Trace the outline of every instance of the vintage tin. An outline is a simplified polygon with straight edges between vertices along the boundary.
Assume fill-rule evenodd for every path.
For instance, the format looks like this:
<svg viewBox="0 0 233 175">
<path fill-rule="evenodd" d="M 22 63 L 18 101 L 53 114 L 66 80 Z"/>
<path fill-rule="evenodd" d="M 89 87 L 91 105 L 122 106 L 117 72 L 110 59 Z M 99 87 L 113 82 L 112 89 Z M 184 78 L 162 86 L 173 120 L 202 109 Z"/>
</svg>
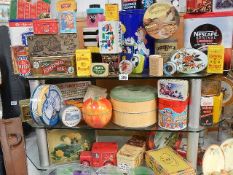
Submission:
<svg viewBox="0 0 233 175">
<path fill-rule="evenodd" d="M 209 45 L 208 48 L 208 60 L 207 73 L 212 73 L 219 74 L 223 73 L 224 65 L 224 47 L 220 45 Z"/>
<path fill-rule="evenodd" d="M 175 39 L 167 39 L 163 40 L 156 40 L 155 43 L 155 52 L 157 55 L 161 55 L 163 59 L 163 62 L 166 63 L 170 60 L 171 53 L 177 50 L 178 46 L 177 48 L 177 40 Z"/>
<path fill-rule="evenodd" d="M 112 104 L 113 108 L 113 123 L 114 123 L 120 126 L 132 128 L 145 127 L 151 126 L 151 125 L 155 124 L 156 120 L 156 101 L 155 92 L 154 88 L 153 88 L 149 86 L 135 86 L 129 85 L 127 86 L 118 86 L 113 89 L 110 94 Z"/>
<path fill-rule="evenodd" d="M 222 109 L 223 105 L 222 107 L 223 102 L 222 104 L 223 100 L 223 94 L 221 91 L 220 95 L 216 96 L 214 96 L 214 101 L 213 116 L 213 123 L 215 124 L 219 122 L 221 117 L 222 111 Z"/>
<path fill-rule="evenodd" d="M 35 34 L 57 34 L 58 32 L 58 21 L 54 19 L 44 19 L 40 20 L 33 20 L 34 35 Z"/>
<path fill-rule="evenodd" d="M 233 25 L 232 20 L 233 22 L 233 12 L 211 12 L 209 13 L 202 14 L 196 15 L 186 14 L 184 17 L 185 21 L 184 22 L 185 27 L 183 28 L 185 29 L 184 34 L 185 34 L 184 39 L 184 44 L 185 48 L 192 48 L 197 49 L 207 54 L 208 45 L 220 45 L 224 46 L 225 50 L 223 51 L 225 52 L 224 57 L 224 70 L 228 70 L 231 68 L 232 48 Z"/>
<path fill-rule="evenodd" d="M 76 52 L 76 64 L 77 72 L 77 76 L 90 76 L 91 74 L 91 67 L 92 59 L 90 50 L 86 49 L 77 49 Z"/>
<path fill-rule="evenodd" d="M 69 55 L 71 56 L 59 56 L 41 57 L 31 57 L 30 62 L 31 60 L 32 70 L 32 74 L 35 76 L 74 76 L 75 74 L 75 59 L 74 55 Z"/>
<path fill-rule="evenodd" d="M 110 54 L 112 55 L 108 54 L 103 54 L 101 55 L 102 57 L 102 62 L 104 63 L 108 63 L 109 65 L 109 74 L 111 75 L 118 74 L 120 59 L 120 55 L 118 54 Z"/>
<path fill-rule="evenodd" d="M 87 47 L 97 47 L 98 45 L 98 27 L 85 27 L 84 29 L 83 27 L 83 32 L 84 46 Z M 99 52 L 99 49 L 98 50 Z"/>
<path fill-rule="evenodd" d="M 59 25 L 60 33 L 77 33 L 76 20 L 76 12 L 72 12 L 68 11 L 66 12 L 60 12 L 59 15 Z"/>
<path fill-rule="evenodd" d="M 157 1 L 155 0 L 122 0 L 121 2 L 122 6 L 122 10 L 126 10 L 139 9 L 146 9 L 151 5 Z"/>
<path fill-rule="evenodd" d="M 173 100 L 186 101 L 188 97 L 188 93 L 189 89 L 188 82 L 187 80 L 183 80 L 169 79 L 160 79 L 162 80 L 158 80 L 158 97 L 161 98 Z"/>
<path fill-rule="evenodd" d="M 128 75 L 132 73 L 133 69 L 133 63 L 131 61 L 127 60 L 122 60 L 119 64 L 119 70 L 120 74 L 127 74 Z"/>
<path fill-rule="evenodd" d="M 146 137 L 138 135 L 133 135 L 127 142 L 126 144 L 142 148 L 143 153 L 145 150 L 146 152 Z"/>
<path fill-rule="evenodd" d="M 134 54 L 141 54 L 141 55 L 145 56 L 144 67 L 144 68 L 148 69 L 149 65 L 149 58 L 148 60 L 149 55 L 154 54 L 154 39 L 149 36 L 146 32 L 143 26 L 143 18 L 145 11 L 146 10 L 141 9 L 138 9 L 134 10 L 120 11 L 120 20 L 124 27 L 125 28 L 123 32 L 124 36 L 123 43 L 122 41 L 123 50 L 121 54 L 121 59 L 128 59 L 128 60 L 132 59 Z M 133 23 L 131 22 L 134 21 Z"/>
<path fill-rule="evenodd" d="M 107 77 L 109 73 L 109 65 L 106 63 L 92 63 L 91 66 L 91 76 L 96 77 Z"/>
<path fill-rule="evenodd" d="M 119 21 L 103 21 L 105 22 L 100 22 L 98 23 L 99 33 L 99 41 L 100 53 L 103 54 L 116 54 L 122 52 L 122 36 L 121 25 Z"/>
<path fill-rule="evenodd" d="M 9 31 L 11 43 L 11 46 L 28 46 L 27 37 L 33 35 L 33 25 L 32 20 L 10 20 L 9 23 Z"/>
<path fill-rule="evenodd" d="M 141 74 L 143 71 L 144 70 L 145 56 L 140 54 L 134 54 L 130 61 L 131 61 L 131 62 L 133 65 L 133 72 L 131 73 L 137 74 Z"/>
<path fill-rule="evenodd" d="M 77 10 L 77 4 L 75 0 L 59 0 L 58 2 L 57 0 L 56 6 L 56 10 L 59 12 L 65 12 L 72 11 L 70 12 L 75 11 Z"/>
<path fill-rule="evenodd" d="M 220 12 L 225 11 L 233 11 L 233 5 L 232 1 L 228 0 L 225 1 L 221 0 L 213 0 L 212 4 L 213 3 L 212 7 L 213 5 L 213 12 L 217 12 L 220 11 L 218 12 L 222 11 Z"/>
<path fill-rule="evenodd" d="M 176 73 L 177 69 L 177 67 L 175 63 L 171 61 L 168 61 L 168 62 L 164 64 L 163 69 L 163 71 L 166 76 L 170 76 Z"/>
<path fill-rule="evenodd" d="M 202 13 L 211 12 L 212 10 L 212 0 L 187 0 L 187 13 Z"/>
<path fill-rule="evenodd" d="M 167 99 L 159 98 L 158 103 L 159 108 L 158 125 L 162 128 L 169 130 L 182 130 L 186 128 L 188 119 L 187 120 L 188 106 L 188 99 L 187 99 L 184 101 L 173 100 Z"/>
<path fill-rule="evenodd" d="M 146 30 L 149 35 L 156 39 L 165 39 L 170 37 L 175 34 L 175 33 L 178 28 L 180 22 L 179 15 L 178 11 L 175 8 L 175 7 L 169 4 L 165 3 L 155 3 L 149 7 L 145 13 L 143 21 L 144 25 Z"/>
<path fill-rule="evenodd" d="M 19 101 L 20 111 L 20 117 L 22 120 L 22 122 L 26 122 L 32 119 L 30 111 L 30 99 L 24 99 L 26 100 L 21 100 Z"/>
<path fill-rule="evenodd" d="M 124 173 L 128 173 L 130 169 L 140 166 L 143 162 L 143 155 L 144 151 L 139 147 L 126 144 L 118 151 L 117 156 L 117 165 Z"/>
<path fill-rule="evenodd" d="M 149 75 L 152 76 L 163 76 L 163 61 L 164 61 L 161 55 L 150 55 L 149 58 Z"/>
<path fill-rule="evenodd" d="M 36 35 L 28 37 L 29 53 L 31 57 L 44 57 L 53 55 L 54 56 L 69 55 L 73 55 L 75 52 L 77 45 L 77 34 L 57 34 L 55 35 Z"/>
<path fill-rule="evenodd" d="M 203 126 L 212 126 L 213 124 L 213 112 L 214 100 L 213 96 L 203 97 L 202 95 L 201 99 L 200 116 L 200 125 Z"/>
<path fill-rule="evenodd" d="M 182 13 L 186 13 L 186 0 L 156 0 L 157 3 L 167 3 L 172 5 L 176 8 L 178 12 Z"/>
<path fill-rule="evenodd" d="M 98 27 L 98 23 L 103 21 L 105 20 L 104 13 L 104 9 L 100 8 L 100 4 L 92 4 L 88 7 L 90 8 L 86 10 L 87 14 L 87 18 L 86 19 L 87 23 L 87 27 Z"/>
<path fill-rule="evenodd" d="M 65 126 L 70 127 L 74 127 L 79 124 L 82 118 L 81 111 L 80 109 L 75 106 L 66 106 L 62 108 L 59 114 L 60 119 Z"/>
<path fill-rule="evenodd" d="M 183 158 L 171 148 L 169 147 L 165 147 L 157 150 L 151 150 L 146 152 L 145 161 L 146 161 L 146 165 L 153 170 L 156 175 L 196 175 L 196 172 L 188 162 L 188 161 Z"/>
<path fill-rule="evenodd" d="M 26 53 L 25 55 L 19 55 L 17 56 L 17 60 L 16 60 L 19 73 L 20 76 L 26 76 L 24 77 L 31 75 L 31 67 L 29 59 L 29 57 Z"/>
<path fill-rule="evenodd" d="M 105 20 L 108 21 L 119 21 L 119 8 L 118 4 L 105 4 Z"/>
<path fill-rule="evenodd" d="M 212 79 L 212 78 L 210 79 L 203 79 L 202 84 L 201 92 L 202 96 L 219 96 L 221 91 L 221 84 L 220 80 L 216 79 Z"/>
</svg>

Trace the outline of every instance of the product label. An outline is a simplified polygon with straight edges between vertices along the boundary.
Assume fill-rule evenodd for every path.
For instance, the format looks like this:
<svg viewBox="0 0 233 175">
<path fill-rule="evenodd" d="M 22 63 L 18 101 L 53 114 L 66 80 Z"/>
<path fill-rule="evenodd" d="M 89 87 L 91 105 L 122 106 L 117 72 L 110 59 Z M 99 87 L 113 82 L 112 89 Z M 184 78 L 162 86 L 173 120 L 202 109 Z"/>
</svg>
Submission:
<svg viewBox="0 0 233 175">
<path fill-rule="evenodd" d="M 213 97 L 201 97 L 201 109 L 200 114 L 201 118 L 200 123 L 201 126 L 211 126 L 213 123 L 213 109 L 214 101 Z"/>
</svg>

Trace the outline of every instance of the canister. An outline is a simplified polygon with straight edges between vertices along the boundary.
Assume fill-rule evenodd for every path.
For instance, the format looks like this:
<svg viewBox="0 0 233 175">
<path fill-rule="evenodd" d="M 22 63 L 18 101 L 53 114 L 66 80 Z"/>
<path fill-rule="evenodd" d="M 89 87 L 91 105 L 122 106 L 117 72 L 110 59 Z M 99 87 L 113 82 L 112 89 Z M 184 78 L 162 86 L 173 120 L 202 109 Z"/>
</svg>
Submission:
<svg viewBox="0 0 233 175">
<path fill-rule="evenodd" d="M 188 99 L 184 100 L 186 101 L 173 100 L 161 98 L 159 98 L 158 102 L 159 110 L 158 123 L 160 127 L 169 130 L 182 130 L 186 128 L 187 126 L 187 117 L 188 103 Z"/>
<path fill-rule="evenodd" d="M 105 20 L 104 13 L 104 11 L 101 7 L 100 9 L 100 4 L 91 4 L 87 10 L 86 9 L 87 15 L 87 27 L 98 27 L 98 23 Z"/>
<path fill-rule="evenodd" d="M 150 55 L 149 58 L 149 75 L 152 76 L 163 76 L 163 59 L 161 55 Z"/>
<path fill-rule="evenodd" d="M 121 56 L 122 59 L 126 59 L 130 60 L 133 56 L 135 54 L 140 54 L 145 56 L 145 62 L 144 67 L 148 69 L 149 65 L 149 58 L 148 60 L 149 55 L 154 54 L 154 39 L 149 36 L 146 32 L 143 26 L 143 18 L 145 11 L 146 10 L 140 9 L 136 9 L 134 10 L 120 11 L 120 20 L 123 25 L 124 25 L 123 30 L 123 50 Z"/>
</svg>

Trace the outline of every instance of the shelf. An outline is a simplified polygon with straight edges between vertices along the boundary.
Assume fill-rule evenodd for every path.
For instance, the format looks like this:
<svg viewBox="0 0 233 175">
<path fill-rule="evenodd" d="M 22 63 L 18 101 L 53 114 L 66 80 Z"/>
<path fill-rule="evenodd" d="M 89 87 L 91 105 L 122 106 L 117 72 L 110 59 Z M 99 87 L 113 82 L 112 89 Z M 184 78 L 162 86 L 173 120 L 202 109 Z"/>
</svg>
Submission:
<svg viewBox="0 0 233 175">
<path fill-rule="evenodd" d="M 78 126 L 70 128 L 71 127 L 67 127 L 61 124 L 51 127 L 47 126 L 41 126 L 32 121 L 30 121 L 26 122 L 34 128 L 41 129 L 49 129 L 47 130 L 54 129 L 72 129 L 77 130 L 75 129 L 82 130 L 104 130 L 121 131 L 142 131 L 146 132 L 150 131 L 165 132 L 189 132 L 198 133 L 203 131 L 209 128 L 218 126 L 225 120 L 222 120 L 218 123 L 217 123 L 212 126 L 208 127 L 204 127 L 200 126 L 199 128 L 193 129 L 195 128 L 190 128 L 188 127 L 182 130 L 176 131 L 167 130 L 160 127 L 156 124 L 152 126 L 148 127 L 138 128 L 130 128 L 122 127 L 118 126 L 111 122 L 105 127 L 96 129 L 97 128 L 92 128 L 88 126 L 83 122 L 81 122 Z"/>
<path fill-rule="evenodd" d="M 151 76 L 145 73 L 146 74 L 133 74 L 129 75 L 128 79 L 175 79 L 173 78 L 182 79 L 196 79 L 208 77 L 214 74 L 203 73 L 199 74 L 176 74 L 172 76 Z M 92 80 L 107 79 L 111 79 L 116 80 L 119 78 L 118 75 L 111 75 L 107 77 L 86 77 L 68 76 L 49 76 L 51 77 L 45 76 L 30 76 L 26 77 L 26 79 L 31 80 L 52 80 L 56 79 L 65 80 L 78 80 L 82 81 L 85 80 Z"/>
</svg>

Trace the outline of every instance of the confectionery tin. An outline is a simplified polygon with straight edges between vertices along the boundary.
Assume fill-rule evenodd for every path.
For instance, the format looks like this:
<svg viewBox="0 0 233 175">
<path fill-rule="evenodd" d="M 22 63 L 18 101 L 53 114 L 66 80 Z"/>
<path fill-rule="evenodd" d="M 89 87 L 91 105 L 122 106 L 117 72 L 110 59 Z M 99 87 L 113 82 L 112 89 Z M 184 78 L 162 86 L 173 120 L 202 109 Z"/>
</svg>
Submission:
<svg viewBox="0 0 233 175">
<path fill-rule="evenodd" d="M 179 14 L 175 7 L 169 4 L 165 3 L 155 3 L 149 7 L 145 13 L 143 21 L 144 25 L 146 30 L 149 35 L 156 39 L 165 39 L 170 37 L 175 33 L 178 28 L 180 21 Z"/>
<path fill-rule="evenodd" d="M 77 126 L 80 122 L 82 117 L 81 114 L 81 110 L 78 108 L 74 106 L 66 106 L 62 108 L 59 114 L 60 119 L 64 125 L 68 127 L 72 127 Z"/>
<path fill-rule="evenodd" d="M 172 100 L 168 99 L 159 98 L 158 103 L 159 109 L 158 120 L 159 118 L 158 124 L 160 127 L 169 130 L 182 130 L 186 128 L 187 127 L 187 123 L 188 103 L 188 99 L 185 101 Z"/>
<path fill-rule="evenodd" d="M 128 74 L 128 75 L 132 73 L 133 69 L 133 63 L 131 61 L 127 60 L 122 60 L 119 64 L 119 72 L 122 74 Z"/>
<path fill-rule="evenodd" d="M 188 81 L 186 80 L 168 79 L 160 79 L 162 80 L 158 80 L 158 97 L 160 98 L 169 99 L 173 100 L 186 101 L 188 97 Z"/>
<path fill-rule="evenodd" d="M 105 19 L 104 13 L 104 9 L 100 8 L 100 4 L 91 4 L 87 10 L 86 9 L 87 15 L 87 20 L 86 18 L 87 23 L 87 27 L 98 27 L 98 23 L 104 21 Z"/>
<path fill-rule="evenodd" d="M 58 32 L 58 21 L 54 19 L 44 19 L 40 20 L 33 20 L 34 35 L 35 34 L 57 34 Z"/>
</svg>

